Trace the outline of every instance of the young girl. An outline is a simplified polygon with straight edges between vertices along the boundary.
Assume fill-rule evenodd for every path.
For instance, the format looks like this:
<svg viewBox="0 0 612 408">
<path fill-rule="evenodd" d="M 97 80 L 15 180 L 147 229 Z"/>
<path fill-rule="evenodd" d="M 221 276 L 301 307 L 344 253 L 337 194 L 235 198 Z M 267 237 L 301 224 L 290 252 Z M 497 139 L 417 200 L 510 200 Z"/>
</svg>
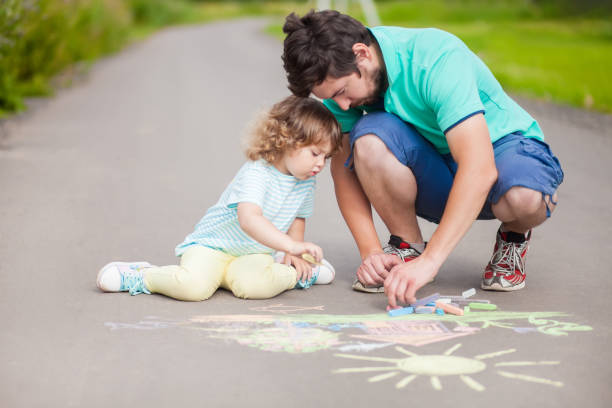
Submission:
<svg viewBox="0 0 612 408">
<path fill-rule="evenodd" d="M 305 221 L 312 213 L 316 174 L 322 170 L 326 159 L 338 150 L 341 142 L 341 131 L 333 115 L 319 101 L 291 96 L 274 105 L 257 126 L 248 144 L 247 155 L 250 160 L 244 164 L 215 205 L 209 209 L 195 229 L 175 250 L 181 264 L 161 267 L 153 266 L 146 262 L 112 262 L 102 268 L 97 275 L 97 286 L 104 292 L 128 291 L 133 295 L 141 293 L 159 293 L 179 300 L 200 301 L 207 299 L 220 287 L 232 291 L 235 297 L 261 299 L 273 297 L 286 290 L 296 287 L 304 288 L 313 285 L 330 283 L 334 277 L 334 269 L 322 256 L 321 247 L 304 240 Z M 318 264 L 311 264 L 301 257 L 308 253 Z"/>
</svg>

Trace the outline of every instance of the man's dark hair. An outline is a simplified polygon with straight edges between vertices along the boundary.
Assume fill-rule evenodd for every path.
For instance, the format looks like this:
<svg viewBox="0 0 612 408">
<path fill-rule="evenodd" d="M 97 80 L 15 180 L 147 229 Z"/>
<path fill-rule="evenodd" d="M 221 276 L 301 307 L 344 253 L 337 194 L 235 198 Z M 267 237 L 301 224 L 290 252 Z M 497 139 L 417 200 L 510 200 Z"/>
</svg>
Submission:
<svg viewBox="0 0 612 408">
<path fill-rule="evenodd" d="M 289 14 L 286 18 L 282 31 L 286 34 L 282 59 L 289 83 L 288 87 L 294 95 L 304 97 L 309 96 L 314 86 L 323 82 L 328 75 L 337 78 L 348 75 L 354 72 L 360 73 L 357 67 L 352 46 L 356 43 L 362 43 L 369 46 L 372 40 L 371 34 L 363 24 L 351 17 L 333 10 L 317 11 L 312 10 L 301 18 L 294 13 Z"/>
</svg>

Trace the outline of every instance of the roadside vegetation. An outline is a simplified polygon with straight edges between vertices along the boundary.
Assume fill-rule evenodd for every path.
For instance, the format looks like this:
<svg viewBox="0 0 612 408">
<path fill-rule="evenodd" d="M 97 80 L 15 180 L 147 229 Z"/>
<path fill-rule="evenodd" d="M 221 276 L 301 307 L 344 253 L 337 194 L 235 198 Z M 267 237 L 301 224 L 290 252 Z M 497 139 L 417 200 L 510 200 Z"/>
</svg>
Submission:
<svg viewBox="0 0 612 408">
<path fill-rule="evenodd" d="M 179 0 L 0 0 L 0 117 L 25 109 L 24 97 L 52 95 L 54 88 L 69 85 L 74 75 L 87 69 L 89 64 L 102 56 L 118 51 L 128 43 L 143 38 L 161 27 L 178 24 L 200 23 L 214 20 L 248 16 L 263 15 L 282 16 L 292 10 L 305 11 L 309 8 L 306 1 L 286 2 Z"/>
<path fill-rule="evenodd" d="M 508 91 L 527 96 L 612 113 L 612 83 L 609 72 L 612 61 L 612 6 L 593 0 L 574 1 L 570 0 L 415 0 L 407 1 L 379 0 L 376 4 L 383 24 L 413 27 L 439 27 L 458 35 L 486 62 Z M 282 39 L 282 17 L 292 11 L 302 14 L 315 6 L 316 1 L 194 0 L 0 0 L 0 117 L 24 109 L 24 98 L 51 94 L 56 87 L 68 85 L 75 74 L 87 69 L 88 64 L 102 56 L 119 50 L 131 41 L 138 40 L 165 26 L 248 16 L 276 16 L 277 22 L 266 29 L 270 33 Z M 361 9 L 357 1 L 348 1 L 350 14 L 365 22 Z"/>
</svg>

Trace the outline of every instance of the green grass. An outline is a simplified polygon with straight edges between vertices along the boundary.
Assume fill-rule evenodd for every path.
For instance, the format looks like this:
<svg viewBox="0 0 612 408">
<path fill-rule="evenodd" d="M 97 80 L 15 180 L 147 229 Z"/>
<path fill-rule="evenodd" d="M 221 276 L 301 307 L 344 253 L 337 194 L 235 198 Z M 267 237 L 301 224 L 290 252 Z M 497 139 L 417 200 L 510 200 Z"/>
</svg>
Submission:
<svg viewBox="0 0 612 408">
<path fill-rule="evenodd" d="M 572 16 L 573 9 L 560 8 L 552 3 L 540 2 L 465 0 L 414 0 L 410 1 L 380 1 L 376 3 L 382 24 L 412 27 L 437 27 L 451 32 L 459 37 L 484 60 L 507 91 L 534 98 L 605 112 L 612 113 L 612 83 L 610 72 L 612 64 L 612 19 L 608 10 L 600 11 L 600 17 L 594 17 L 595 11 Z M 281 24 L 277 23 L 267 28 L 267 32 L 282 38 Z M 365 18 L 357 6 L 352 6 L 349 13 L 363 22 Z"/>
<path fill-rule="evenodd" d="M 102 55 L 118 50 L 126 40 L 131 16 L 120 0 L 40 0 L 36 1 L 14 0 L 2 0 L 0 7 L 0 117 L 8 113 L 18 111 L 24 108 L 23 97 L 35 95 L 47 95 L 52 93 L 51 78 L 61 72 L 69 72 L 72 67 L 80 67 Z"/>
<path fill-rule="evenodd" d="M 600 10 L 584 6 L 597 1 L 584 0 L 580 3 L 569 0 L 413 0 L 409 1 L 376 1 L 382 24 L 415 27 L 438 27 L 458 35 L 485 61 L 508 91 L 541 99 L 612 113 L 612 84 L 608 72 L 612 62 L 612 14 L 609 8 Z M 302 15 L 315 5 L 314 0 L 284 1 L 135 0 L 0 0 L 0 117 L 24 108 L 23 97 L 53 94 L 52 77 L 69 78 L 60 83 L 70 83 L 70 73 L 79 71 L 101 56 L 118 50 L 129 42 L 138 40 L 167 25 L 197 23 L 248 16 L 277 16 L 278 22 L 266 28 L 267 33 L 283 38 L 281 28 L 283 17 L 293 10 Z M 356 1 L 352 1 L 348 13 L 363 21 L 364 17 Z"/>
<path fill-rule="evenodd" d="M 211 1 L 191 0 L 0 0 L 0 118 L 25 109 L 24 97 L 51 95 L 56 86 L 70 84 L 72 74 L 83 71 L 94 61 L 104 55 L 115 52 L 131 42 L 140 40 L 162 27 L 172 25 L 198 23 L 247 16 L 260 16 L 265 15 L 284 16 L 294 9 L 304 13 L 307 9 L 307 2 Z"/>
</svg>

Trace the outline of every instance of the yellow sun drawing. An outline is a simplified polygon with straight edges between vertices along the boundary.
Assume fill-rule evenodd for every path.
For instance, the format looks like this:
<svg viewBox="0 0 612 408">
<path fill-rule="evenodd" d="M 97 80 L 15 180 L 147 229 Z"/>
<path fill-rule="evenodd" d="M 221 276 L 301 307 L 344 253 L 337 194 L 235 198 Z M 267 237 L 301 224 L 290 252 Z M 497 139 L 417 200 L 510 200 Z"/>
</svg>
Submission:
<svg viewBox="0 0 612 408">
<path fill-rule="evenodd" d="M 386 372 L 369 378 L 368 382 L 377 382 L 409 373 L 396 383 L 395 388 L 403 388 L 419 376 L 429 376 L 433 389 L 442 390 L 441 376 L 458 376 L 467 386 L 476 391 L 484 391 L 485 387 L 470 376 L 485 370 L 487 366 L 483 360 L 515 352 L 517 349 L 510 349 L 487 354 L 476 355 L 472 358 L 455 356 L 451 355 L 462 345 L 457 344 L 439 355 L 419 355 L 398 346 L 395 350 L 410 357 L 402 358 L 392 358 L 374 357 L 346 354 L 334 354 L 339 357 L 361 360 L 393 363 L 391 366 L 379 367 L 344 368 L 333 371 L 335 373 L 380 372 Z M 504 377 L 554 386 L 561 387 L 563 383 L 547 379 L 498 370 L 498 374 Z M 496 363 L 494 367 L 507 367 L 549 365 L 558 365 L 558 361 L 513 361 Z"/>
</svg>

